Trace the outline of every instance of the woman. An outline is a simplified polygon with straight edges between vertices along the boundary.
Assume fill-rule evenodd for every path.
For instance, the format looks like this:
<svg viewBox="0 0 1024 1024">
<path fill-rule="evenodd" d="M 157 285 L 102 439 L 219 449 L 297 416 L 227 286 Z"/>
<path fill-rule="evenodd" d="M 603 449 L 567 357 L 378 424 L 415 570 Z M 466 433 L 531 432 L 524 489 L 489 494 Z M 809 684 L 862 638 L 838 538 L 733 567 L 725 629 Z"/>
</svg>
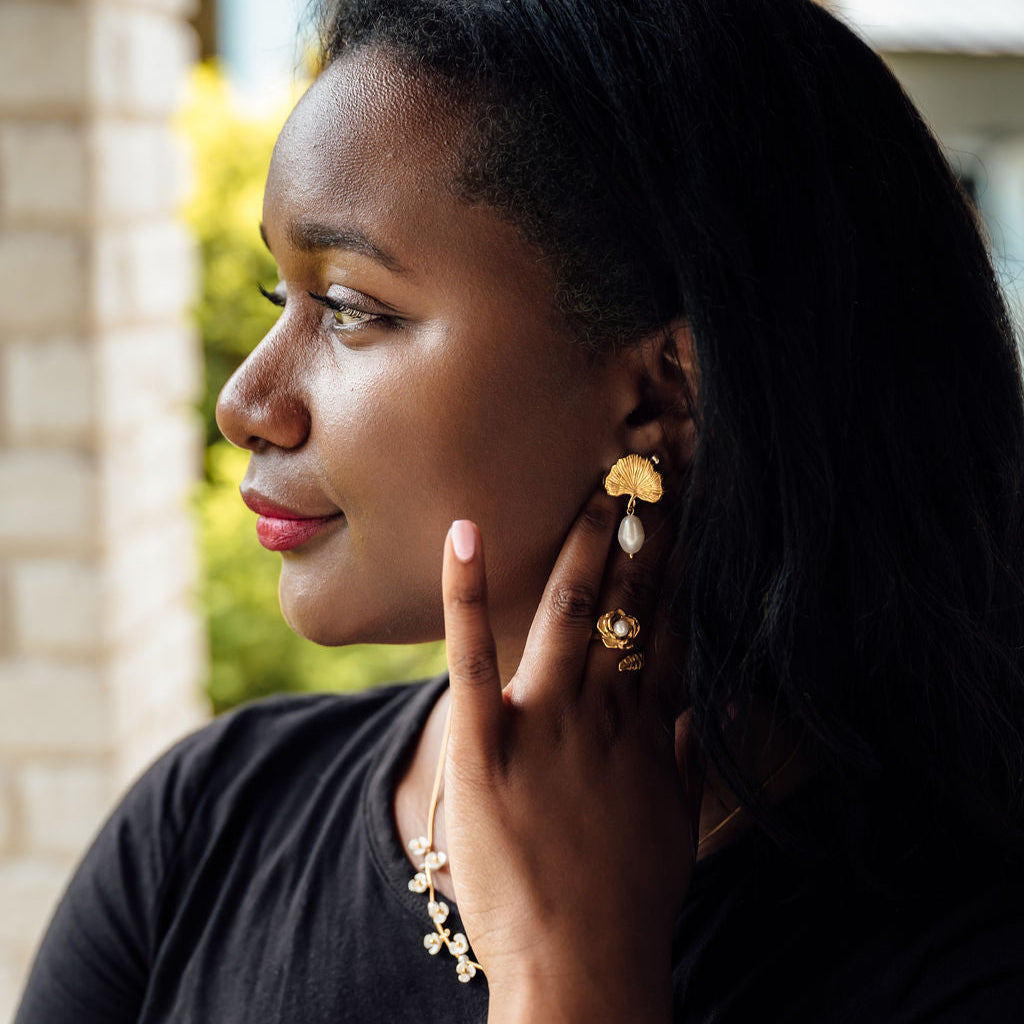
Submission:
<svg viewBox="0 0 1024 1024">
<path fill-rule="evenodd" d="M 281 605 L 291 626 L 320 644 L 448 638 L 450 677 L 355 697 L 282 698 L 251 705 L 187 739 L 150 769 L 105 827 L 56 913 L 17 1022 L 65 1021 L 1009 1021 L 1024 1001 L 1023 783 L 1024 779 L 1024 412 L 1017 350 L 973 214 L 928 131 L 878 58 L 810 0 L 362 0 L 324 12 L 326 66 L 283 130 L 269 172 L 262 227 L 281 279 L 267 294 L 283 314 L 220 396 L 222 431 L 253 454 L 242 490 L 266 546 L 282 552 Z M 627 454 L 654 489 L 615 488 Z"/>
</svg>

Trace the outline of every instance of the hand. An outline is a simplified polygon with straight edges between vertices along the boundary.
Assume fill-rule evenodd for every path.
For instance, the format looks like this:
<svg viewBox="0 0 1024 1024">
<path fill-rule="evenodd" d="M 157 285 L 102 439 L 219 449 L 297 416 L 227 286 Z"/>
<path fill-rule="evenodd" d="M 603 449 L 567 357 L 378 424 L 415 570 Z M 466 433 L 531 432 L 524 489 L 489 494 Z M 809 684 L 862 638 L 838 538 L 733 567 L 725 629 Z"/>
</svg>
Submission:
<svg viewBox="0 0 1024 1024">
<path fill-rule="evenodd" d="M 644 684 L 643 673 L 617 671 L 623 654 L 591 639 L 600 613 L 618 606 L 639 619 L 641 649 L 654 616 L 649 604 L 656 576 L 657 550 L 650 542 L 631 562 L 617 551 L 612 560 L 621 566 L 602 584 L 619 516 L 616 502 L 600 492 L 586 506 L 568 534 L 537 611 L 518 672 L 503 691 L 488 617 L 482 538 L 474 524 L 455 524 L 445 543 L 443 589 L 451 687 L 451 732 L 445 779 L 446 830 L 452 877 L 463 925 L 489 981 L 491 1021 L 667 1021 L 671 1019 L 671 943 L 674 922 L 688 888 L 694 857 L 693 829 L 701 786 L 697 771 L 679 773 L 671 730 L 659 718 L 653 684 Z M 459 555 L 452 540 L 461 529 Z"/>
</svg>

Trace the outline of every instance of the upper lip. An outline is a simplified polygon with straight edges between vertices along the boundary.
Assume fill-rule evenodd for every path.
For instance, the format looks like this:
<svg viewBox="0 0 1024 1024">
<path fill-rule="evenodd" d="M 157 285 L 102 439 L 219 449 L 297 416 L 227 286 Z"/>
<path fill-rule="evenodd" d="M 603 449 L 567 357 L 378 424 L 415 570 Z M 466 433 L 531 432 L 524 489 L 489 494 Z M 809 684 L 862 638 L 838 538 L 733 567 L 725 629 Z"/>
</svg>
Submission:
<svg viewBox="0 0 1024 1024">
<path fill-rule="evenodd" d="M 321 512 L 304 512 L 293 510 L 272 501 L 263 495 L 251 489 L 241 488 L 242 500 L 251 510 L 259 515 L 277 519 L 294 520 L 320 519 L 329 518 L 341 514 L 337 508 Z"/>
</svg>

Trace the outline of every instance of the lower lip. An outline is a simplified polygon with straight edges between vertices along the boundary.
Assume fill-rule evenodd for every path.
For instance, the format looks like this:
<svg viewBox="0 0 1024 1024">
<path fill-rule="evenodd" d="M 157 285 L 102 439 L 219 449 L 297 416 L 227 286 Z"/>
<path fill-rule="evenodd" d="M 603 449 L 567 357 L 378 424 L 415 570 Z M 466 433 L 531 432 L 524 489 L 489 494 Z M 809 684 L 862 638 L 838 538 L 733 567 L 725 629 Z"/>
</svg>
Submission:
<svg viewBox="0 0 1024 1024">
<path fill-rule="evenodd" d="M 285 519 L 262 516 L 257 519 L 257 534 L 260 544 L 270 551 L 284 551 L 293 549 L 317 536 L 340 519 L 342 515 L 338 514 L 330 517 L 303 519 Z"/>
</svg>

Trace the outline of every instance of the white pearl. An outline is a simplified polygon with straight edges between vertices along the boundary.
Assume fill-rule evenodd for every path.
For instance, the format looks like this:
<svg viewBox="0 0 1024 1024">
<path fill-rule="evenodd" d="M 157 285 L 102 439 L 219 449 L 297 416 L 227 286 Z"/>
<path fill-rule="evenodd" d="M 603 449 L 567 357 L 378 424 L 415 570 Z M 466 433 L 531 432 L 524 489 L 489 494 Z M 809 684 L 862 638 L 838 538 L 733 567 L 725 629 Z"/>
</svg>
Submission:
<svg viewBox="0 0 1024 1024">
<path fill-rule="evenodd" d="M 621 638 L 627 636 L 630 631 L 630 626 L 628 622 L 623 619 L 618 619 L 612 627 L 612 630 L 615 635 Z"/>
<path fill-rule="evenodd" d="M 618 541 L 622 550 L 632 557 L 641 549 L 645 540 L 645 533 L 640 519 L 635 515 L 627 515 L 622 519 L 618 531 Z"/>
</svg>

